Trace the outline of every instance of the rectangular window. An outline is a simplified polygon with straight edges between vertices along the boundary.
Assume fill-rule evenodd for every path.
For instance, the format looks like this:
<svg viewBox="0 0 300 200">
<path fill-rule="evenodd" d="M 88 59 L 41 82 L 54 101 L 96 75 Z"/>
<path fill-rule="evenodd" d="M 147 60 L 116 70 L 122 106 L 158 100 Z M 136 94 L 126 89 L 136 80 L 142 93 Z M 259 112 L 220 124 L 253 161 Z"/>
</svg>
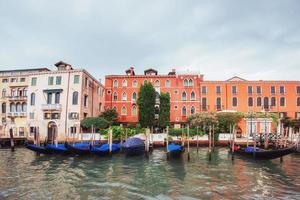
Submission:
<svg viewBox="0 0 300 200">
<path fill-rule="evenodd" d="M 207 111 L 207 99 L 206 98 L 202 98 L 201 106 L 203 111 Z"/>
<path fill-rule="evenodd" d="M 275 94 L 276 92 L 276 87 L 275 86 L 271 86 L 271 94 Z"/>
<path fill-rule="evenodd" d="M 296 112 L 295 114 L 295 118 L 298 119 L 300 119 L 300 112 Z"/>
<path fill-rule="evenodd" d="M 44 113 L 44 119 L 49 120 L 47 119 L 51 119 L 51 113 Z"/>
<path fill-rule="evenodd" d="M 2 83 L 7 83 L 8 81 L 8 79 L 2 79 Z"/>
<path fill-rule="evenodd" d="M 52 93 L 47 93 L 47 104 L 52 104 Z"/>
<path fill-rule="evenodd" d="M 253 89 L 252 86 L 248 86 L 248 94 L 252 94 L 253 93 Z"/>
<path fill-rule="evenodd" d="M 60 113 L 51 113 L 51 119 L 60 119 Z"/>
<path fill-rule="evenodd" d="M 35 127 L 30 127 L 29 131 L 30 135 L 30 136 L 34 136 L 35 131 Z"/>
<path fill-rule="evenodd" d="M 74 126 L 75 127 L 70 127 L 70 130 L 71 134 L 76 134 L 76 127 Z"/>
<path fill-rule="evenodd" d="M 80 76 L 78 75 L 74 75 L 74 84 L 78 84 L 79 82 Z"/>
<path fill-rule="evenodd" d="M 11 78 L 11 82 L 17 82 L 17 78 Z"/>
<path fill-rule="evenodd" d="M 201 92 L 202 94 L 206 94 L 207 92 L 207 87 L 206 86 L 202 86 L 201 88 Z"/>
<path fill-rule="evenodd" d="M 297 91 L 297 94 L 300 94 L 300 86 L 297 86 L 297 90 L 296 88 Z"/>
<path fill-rule="evenodd" d="M 280 86 L 280 94 L 284 94 L 285 92 L 285 87 L 284 86 Z"/>
<path fill-rule="evenodd" d="M 84 106 L 87 107 L 88 103 L 88 96 L 86 94 L 84 97 Z"/>
<path fill-rule="evenodd" d="M 85 80 L 84 85 L 86 89 L 88 86 L 88 78 L 85 78 Z"/>
<path fill-rule="evenodd" d="M 25 82 L 25 78 L 20 78 L 20 82 Z"/>
<path fill-rule="evenodd" d="M 237 92 L 237 87 L 236 86 L 232 86 L 232 94 L 236 94 Z"/>
<path fill-rule="evenodd" d="M 62 76 L 61 78 L 61 76 L 57 76 L 56 79 L 56 85 L 61 85 Z"/>
<path fill-rule="evenodd" d="M 256 89 L 257 94 L 261 94 L 262 93 L 261 86 L 257 86 Z"/>
<path fill-rule="evenodd" d="M 34 119 L 34 113 L 32 112 L 29 113 L 29 118 L 32 119 Z"/>
<path fill-rule="evenodd" d="M 37 78 L 35 77 L 31 79 L 31 86 L 36 86 L 37 82 Z"/>
<path fill-rule="evenodd" d="M 55 104 L 59 104 L 60 102 L 60 93 L 56 92 L 58 93 L 55 93 Z"/>
<path fill-rule="evenodd" d="M 219 94 L 221 93 L 221 87 L 220 86 L 216 86 L 216 93 Z"/>
<path fill-rule="evenodd" d="M 79 114 L 76 112 L 73 112 L 69 113 L 69 119 L 79 119 Z"/>
<path fill-rule="evenodd" d="M 54 79 L 54 77 L 48 77 L 48 85 L 53 85 Z"/>
</svg>

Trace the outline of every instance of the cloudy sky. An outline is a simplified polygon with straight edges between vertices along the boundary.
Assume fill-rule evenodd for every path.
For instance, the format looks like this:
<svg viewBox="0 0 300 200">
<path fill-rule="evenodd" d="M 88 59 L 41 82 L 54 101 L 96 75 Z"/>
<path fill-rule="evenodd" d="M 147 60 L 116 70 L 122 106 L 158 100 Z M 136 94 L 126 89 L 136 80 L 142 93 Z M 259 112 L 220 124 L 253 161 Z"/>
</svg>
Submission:
<svg viewBox="0 0 300 200">
<path fill-rule="evenodd" d="M 42 1 L 38 0 L 34 1 L 0 0 L 0 70 L 10 69 L 40 67 L 47 67 L 54 69 L 53 64 L 60 60 L 70 63 L 75 67 L 85 68 L 97 78 L 102 78 L 107 74 L 122 74 L 130 66 L 134 66 L 137 73 L 142 73 L 145 68 L 152 67 L 158 69 L 160 74 L 164 74 L 174 68 L 180 71 L 186 70 L 199 72 L 205 75 L 206 80 L 224 80 L 232 76 L 237 75 L 247 79 L 278 79 L 299 80 L 300 64 L 300 0 L 253 0 L 249 1 L 233 0 L 209 0 L 205 1 L 197 0 L 156 0 L 148 1 L 138 0 L 102 1 L 98 0 Z"/>
</svg>

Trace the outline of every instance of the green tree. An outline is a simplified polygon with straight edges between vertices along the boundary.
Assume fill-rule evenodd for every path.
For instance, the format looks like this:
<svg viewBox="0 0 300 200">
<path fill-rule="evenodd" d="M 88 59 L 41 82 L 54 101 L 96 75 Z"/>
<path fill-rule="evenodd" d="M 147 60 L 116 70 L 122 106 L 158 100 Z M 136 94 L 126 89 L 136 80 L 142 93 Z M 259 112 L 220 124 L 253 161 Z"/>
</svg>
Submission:
<svg viewBox="0 0 300 200">
<path fill-rule="evenodd" d="M 141 127 L 145 127 L 144 128 L 153 126 L 155 121 L 155 108 L 156 92 L 151 83 L 145 82 L 140 88 L 138 99 L 137 103 L 139 108 L 139 114 L 138 116 Z"/>
<path fill-rule="evenodd" d="M 100 117 L 101 117 L 108 121 L 110 125 L 117 125 L 118 121 L 118 114 L 117 112 L 114 108 L 110 109 L 109 108 L 107 109 L 103 112 L 101 113 Z"/>
<path fill-rule="evenodd" d="M 165 128 L 170 125 L 170 97 L 168 93 L 161 93 L 160 96 L 160 104 L 159 117 L 158 124 L 161 128 Z"/>
<path fill-rule="evenodd" d="M 101 117 L 88 117 L 86 118 L 81 121 L 81 125 L 83 128 L 87 128 L 88 129 L 92 127 L 92 126 L 97 130 L 104 129 L 108 127 L 109 126 L 109 122 L 105 119 Z"/>
<path fill-rule="evenodd" d="M 230 125 L 237 125 L 241 121 L 244 116 L 242 113 L 236 112 L 219 112 L 221 113 L 217 113 L 216 116 L 218 123 L 218 132 L 223 133 L 228 133 L 230 130 Z"/>
</svg>

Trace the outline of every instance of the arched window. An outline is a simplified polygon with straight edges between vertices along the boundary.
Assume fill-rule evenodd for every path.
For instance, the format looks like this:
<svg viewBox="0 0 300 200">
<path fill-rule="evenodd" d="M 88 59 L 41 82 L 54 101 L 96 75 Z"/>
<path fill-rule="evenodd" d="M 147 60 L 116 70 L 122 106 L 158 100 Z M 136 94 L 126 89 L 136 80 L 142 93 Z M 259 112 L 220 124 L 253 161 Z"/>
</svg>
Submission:
<svg viewBox="0 0 300 200">
<path fill-rule="evenodd" d="M 248 99 L 248 106 L 251 107 L 253 106 L 253 99 L 254 98 L 250 97 Z"/>
<path fill-rule="evenodd" d="M 185 90 L 182 94 L 182 100 L 185 101 L 187 100 L 187 96 Z"/>
<path fill-rule="evenodd" d="M 203 97 L 201 103 L 202 110 L 205 111 L 208 109 L 207 106 L 207 98 L 205 97 Z"/>
<path fill-rule="evenodd" d="M 191 108 L 191 114 L 195 114 L 195 107 L 193 105 Z"/>
<path fill-rule="evenodd" d="M 137 111 L 136 106 L 133 106 L 132 109 L 131 113 L 133 116 L 137 115 Z"/>
<path fill-rule="evenodd" d="M 268 97 L 264 97 L 264 108 L 267 108 L 268 110 L 269 104 L 269 98 Z"/>
<path fill-rule="evenodd" d="M 76 90 L 74 93 L 73 91 L 72 104 L 74 105 L 78 105 L 78 93 Z"/>
<path fill-rule="evenodd" d="M 237 107 L 237 102 L 238 104 L 237 99 L 237 97 L 233 97 L 232 100 L 232 105 L 233 107 Z"/>
<path fill-rule="evenodd" d="M 136 92 L 133 92 L 132 95 L 132 100 L 136 101 L 137 100 L 137 96 Z"/>
<path fill-rule="evenodd" d="M 2 113 L 6 113 L 6 103 L 2 103 Z"/>
<path fill-rule="evenodd" d="M 165 87 L 171 87 L 171 85 L 170 80 L 166 80 L 165 85 Z"/>
<path fill-rule="evenodd" d="M 118 87 L 118 82 L 119 81 L 115 80 L 113 82 L 113 87 Z"/>
<path fill-rule="evenodd" d="M 271 106 L 276 106 L 276 99 L 277 98 L 273 97 L 271 99 Z"/>
<path fill-rule="evenodd" d="M 280 99 L 280 106 L 285 106 L 285 99 L 286 98 L 282 97 Z"/>
<path fill-rule="evenodd" d="M 27 91 L 24 87 L 23 92 L 23 96 L 25 96 L 26 98 L 27 94 Z"/>
<path fill-rule="evenodd" d="M 193 90 L 191 93 L 191 97 L 190 97 L 192 101 L 196 100 L 195 92 Z"/>
<path fill-rule="evenodd" d="M 144 84 L 148 83 L 148 80 L 144 80 L 143 82 Z"/>
<path fill-rule="evenodd" d="M 15 97 L 16 95 L 16 90 L 14 88 L 11 92 L 11 96 Z"/>
<path fill-rule="evenodd" d="M 127 112 L 126 107 L 123 106 L 121 110 L 121 114 L 122 116 L 126 116 L 127 114 Z"/>
<path fill-rule="evenodd" d="M 160 82 L 161 81 L 157 80 L 155 82 L 155 87 L 160 87 Z"/>
<path fill-rule="evenodd" d="M 3 89 L 2 92 L 2 97 L 6 97 L 6 89 Z"/>
<path fill-rule="evenodd" d="M 138 83 L 135 79 L 132 84 L 133 87 L 138 87 Z"/>
<path fill-rule="evenodd" d="M 122 100 L 125 101 L 127 101 L 127 96 L 126 92 L 123 92 L 122 96 Z"/>
<path fill-rule="evenodd" d="M 184 107 L 186 106 L 182 107 L 182 116 L 186 116 L 187 112 L 186 111 L 186 107 Z"/>
<path fill-rule="evenodd" d="M 125 87 L 127 87 L 127 80 L 123 80 L 122 82 L 122 86 Z"/>
<path fill-rule="evenodd" d="M 188 84 L 189 84 L 187 79 L 185 79 L 184 82 L 184 86 L 188 86 Z"/>
<path fill-rule="evenodd" d="M 35 93 L 31 93 L 30 105 L 35 105 Z"/>
<path fill-rule="evenodd" d="M 116 101 L 118 100 L 118 97 L 117 92 L 114 92 L 113 95 L 113 100 Z"/>
<path fill-rule="evenodd" d="M 300 106 L 300 97 L 298 97 L 297 100 L 297 106 Z"/>
<path fill-rule="evenodd" d="M 10 106 L 10 112 L 16 112 L 16 107 L 14 103 L 11 103 Z"/>
<path fill-rule="evenodd" d="M 18 112 L 22 112 L 22 107 L 21 103 L 17 103 L 16 106 L 16 111 Z"/>
<path fill-rule="evenodd" d="M 261 97 L 257 97 L 257 107 L 261 107 L 262 103 L 262 101 Z"/>
<path fill-rule="evenodd" d="M 26 112 L 27 110 L 27 105 L 24 101 L 24 103 L 22 103 L 22 112 Z"/>
<path fill-rule="evenodd" d="M 189 86 L 193 86 L 194 84 L 192 79 L 189 79 L 189 83 L 188 84 Z"/>
</svg>

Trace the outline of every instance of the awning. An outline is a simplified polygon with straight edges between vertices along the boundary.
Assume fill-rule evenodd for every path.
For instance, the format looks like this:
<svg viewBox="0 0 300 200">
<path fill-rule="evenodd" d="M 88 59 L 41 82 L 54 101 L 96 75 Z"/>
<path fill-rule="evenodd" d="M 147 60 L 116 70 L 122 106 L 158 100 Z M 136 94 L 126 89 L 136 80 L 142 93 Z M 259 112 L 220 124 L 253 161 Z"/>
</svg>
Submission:
<svg viewBox="0 0 300 200">
<path fill-rule="evenodd" d="M 47 90 L 43 90 L 43 92 L 48 93 L 56 93 L 59 92 L 60 93 L 64 90 L 62 89 L 45 89 Z"/>
</svg>

